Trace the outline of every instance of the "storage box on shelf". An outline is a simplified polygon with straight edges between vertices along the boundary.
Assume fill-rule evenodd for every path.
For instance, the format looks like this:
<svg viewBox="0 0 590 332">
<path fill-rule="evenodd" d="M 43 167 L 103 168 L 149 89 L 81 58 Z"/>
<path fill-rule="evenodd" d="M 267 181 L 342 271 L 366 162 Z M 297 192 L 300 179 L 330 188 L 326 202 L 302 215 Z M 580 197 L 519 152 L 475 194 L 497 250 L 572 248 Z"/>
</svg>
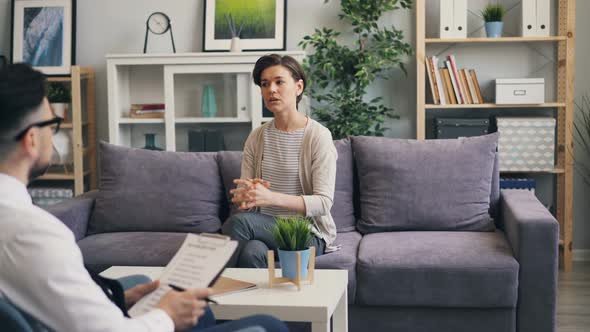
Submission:
<svg viewBox="0 0 590 332">
<path fill-rule="evenodd" d="M 550 171 L 554 170 L 555 156 L 555 119 L 544 117 L 527 117 L 523 118 L 511 117 L 496 117 L 498 131 L 500 135 L 498 147 L 500 166 L 500 170 L 505 172 L 524 171 Z"/>
<path fill-rule="evenodd" d="M 485 109 L 488 115 L 503 116 L 515 112 L 520 116 L 524 114 L 535 116 L 553 114 L 556 122 L 554 151 L 555 157 L 553 167 L 540 171 L 513 171 L 509 173 L 521 173 L 548 174 L 556 177 L 553 193 L 555 214 L 560 223 L 560 262 L 565 271 L 570 271 L 572 266 L 573 172 L 572 148 L 573 94 L 575 27 L 575 0 L 531 0 L 526 3 L 544 6 L 549 2 L 555 5 L 554 14 L 557 18 L 553 33 L 548 33 L 550 25 L 545 23 L 545 29 L 537 29 L 535 33 L 528 33 L 518 37 L 485 38 L 479 37 L 455 38 L 427 38 L 427 33 L 433 36 L 437 34 L 441 26 L 433 26 L 432 20 L 427 20 L 426 14 L 428 9 L 430 15 L 441 15 L 436 5 L 442 2 L 434 0 L 416 0 L 416 25 L 417 94 L 416 133 L 418 139 L 425 139 L 430 129 L 426 126 L 431 122 L 433 112 L 436 117 L 450 116 L 455 118 L 458 112 L 467 112 L 471 115 Z M 546 89 L 543 100 L 536 99 L 534 103 L 522 104 L 509 101 L 509 104 L 502 104 L 501 97 L 498 103 L 493 102 L 489 95 L 484 95 L 484 103 L 480 104 L 449 105 L 427 104 L 426 97 L 430 92 L 427 84 L 426 61 L 427 57 L 440 54 L 432 51 L 432 47 L 438 47 L 439 53 L 443 46 L 445 52 L 456 46 L 472 55 L 474 49 L 495 45 L 504 44 L 506 49 L 515 48 L 534 43 L 538 45 L 546 45 L 555 47 L 557 51 L 554 63 L 555 72 L 545 76 L 545 84 L 556 89 L 549 94 Z M 500 57 L 494 58 L 487 53 L 481 65 L 473 64 L 479 76 L 486 71 L 493 72 L 498 69 L 496 61 L 501 61 Z M 536 23 L 545 21 L 547 12 L 544 7 L 542 15 L 534 18 Z M 492 49 L 488 47 L 486 52 Z"/>
<path fill-rule="evenodd" d="M 66 122 L 61 124 L 59 136 L 54 138 L 54 143 L 60 145 L 58 152 L 63 153 L 67 150 L 68 158 L 56 158 L 60 165 L 51 168 L 47 173 L 30 184 L 32 189 L 39 186 L 47 187 L 64 186 L 66 190 L 73 190 L 75 196 L 96 188 L 96 138 L 95 115 L 95 70 L 89 67 L 71 66 L 71 75 L 59 77 L 47 77 L 48 83 L 63 82 L 71 91 L 71 107 Z"/>
<path fill-rule="evenodd" d="M 263 104 L 259 89 L 253 82 L 251 73 L 257 60 L 268 52 L 249 52 L 245 53 L 194 53 L 162 55 L 128 54 L 107 56 L 109 111 L 109 139 L 111 143 L 139 148 L 145 146 L 145 133 L 154 133 L 157 146 L 169 151 L 189 151 L 193 147 L 203 146 L 204 142 L 198 142 L 198 133 L 208 133 L 219 132 L 222 136 L 222 144 L 214 144 L 229 150 L 241 150 L 249 132 L 268 119 L 263 117 Z M 130 106 L 134 104 L 165 104 L 163 118 L 138 119 L 129 117 Z M 304 52 L 276 52 L 292 56 L 299 61 L 303 60 Z"/>
</svg>

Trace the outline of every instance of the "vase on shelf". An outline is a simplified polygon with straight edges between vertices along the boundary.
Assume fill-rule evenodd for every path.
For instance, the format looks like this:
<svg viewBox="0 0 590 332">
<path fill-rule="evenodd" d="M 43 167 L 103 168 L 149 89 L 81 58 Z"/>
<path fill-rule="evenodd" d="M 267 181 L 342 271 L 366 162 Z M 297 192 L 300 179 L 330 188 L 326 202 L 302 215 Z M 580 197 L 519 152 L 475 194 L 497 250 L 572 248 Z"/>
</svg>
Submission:
<svg viewBox="0 0 590 332">
<path fill-rule="evenodd" d="M 214 88 L 212 85 L 205 85 L 203 89 L 202 100 L 202 113 L 203 117 L 215 117 L 217 114 L 217 109 Z"/>
<path fill-rule="evenodd" d="M 142 148 L 148 150 L 162 151 L 164 150 L 160 148 L 155 145 L 155 138 L 156 134 L 150 133 L 146 133 L 145 136 L 145 146 Z"/>
<path fill-rule="evenodd" d="M 499 21 L 497 22 L 486 22 L 485 25 L 486 34 L 488 38 L 498 38 L 502 37 L 503 26 L 503 22 Z"/>
<path fill-rule="evenodd" d="M 240 38 L 238 37 L 232 37 L 230 45 L 230 52 L 241 52 Z"/>
</svg>

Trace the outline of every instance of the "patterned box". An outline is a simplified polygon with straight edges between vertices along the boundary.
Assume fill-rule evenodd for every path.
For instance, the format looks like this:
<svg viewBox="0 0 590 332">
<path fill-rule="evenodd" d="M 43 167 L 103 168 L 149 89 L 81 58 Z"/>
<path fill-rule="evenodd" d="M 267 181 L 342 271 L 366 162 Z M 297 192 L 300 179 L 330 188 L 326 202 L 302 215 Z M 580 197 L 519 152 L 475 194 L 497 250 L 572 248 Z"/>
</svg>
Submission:
<svg viewBox="0 0 590 332">
<path fill-rule="evenodd" d="M 550 117 L 497 117 L 497 127 L 500 134 L 498 149 L 499 153 L 500 171 L 550 171 L 554 169 L 555 159 L 554 160 L 555 144 L 555 119 Z"/>
</svg>

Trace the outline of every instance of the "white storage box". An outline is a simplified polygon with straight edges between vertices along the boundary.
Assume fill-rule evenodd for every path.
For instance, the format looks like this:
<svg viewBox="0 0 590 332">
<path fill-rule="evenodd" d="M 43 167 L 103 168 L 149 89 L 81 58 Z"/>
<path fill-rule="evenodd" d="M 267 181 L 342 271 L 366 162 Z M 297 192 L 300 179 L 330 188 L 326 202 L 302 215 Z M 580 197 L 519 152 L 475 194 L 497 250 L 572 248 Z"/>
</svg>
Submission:
<svg viewBox="0 0 590 332">
<path fill-rule="evenodd" d="M 499 157 L 500 171 L 550 171 L 554 169 L 555 133 L 555 119 L 550 117 L 499 117 L 496 118 L 498 131 L 500 134 L 498 147 Z"/>
<path fill-rule="evenodd" d="M 544 91 L 544 78 L 523 78 L 521 79 L 496 79 L 496 104 L 541 104 L 545 102 Z"/>
</svg>

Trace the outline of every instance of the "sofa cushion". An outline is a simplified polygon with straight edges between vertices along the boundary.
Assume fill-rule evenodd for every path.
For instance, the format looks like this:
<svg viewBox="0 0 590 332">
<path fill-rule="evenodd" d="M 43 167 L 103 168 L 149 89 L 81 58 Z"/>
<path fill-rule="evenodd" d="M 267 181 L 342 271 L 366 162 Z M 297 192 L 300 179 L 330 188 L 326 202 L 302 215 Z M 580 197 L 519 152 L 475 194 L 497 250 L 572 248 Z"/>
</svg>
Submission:
<svg viewBox="0 0 590 332">
<path fill-rule="evenodd" d="M 365 235 L 360 243 L 357 266 L 357 304 L 378 306 L 431 307 L 474 307 L 481 308 L 504 307 L 508 308 L 515 307 L 517 302 L 519 264 L 515 259 L 504 234 L 499 229 L 494 232 L 398 232 L 378 233 Z"/>
<path fill-rule="evenodd" d="M 354 305 L 356 288 L 356 266 L 358 249 L 362 236 L 361 234 L 355 231 L 350 232 L 338 233 L 335 242 L 338 245 L 342 245 L 342 249 L 337 251 L 325 254 L 317 257 L 315 267 L 318 269 L 337 269 L 348 270 L 348 303 Z"/>
<path fill-rule="evenodd" d="M 356 221 L 353 198 L 354 190 L 354 178 L 355 174 L 354 167 L 354 161 L 350 138 L 333 141 L 338 154 L 337 165 L 337 171 L 334 196 L 334 203 L 331 209 L 331 214 L 336 224 L 338 232 L 356 231 Z"/>
<path fill-rule="evenodd" d="M 219 168 L 224 187 L 225 198 L 230 210 L 229 216 L 241 211 L 231 201 L 232 196 L 229 191 L 237 186 L 233 182 L 234 179 L 239 179 L 241 176 L 242 151 L 220 151 L 217 156 Z"/>
<path fill-rule="evenodd" d="M 95 272 L 99 272 L 111 266 L 117 265 L 128 266 L 166 266 L 180 248 L 187 235 L 186 233 L 157 232 L 116 232 L 114 233 L 108 233 L 92 235 L 85 238 L 78 242 L 78 244 L 82 252 L 85 266 L 90 270 Z"/>
<path fill-rule="evenodd" d="M 217 164 L 215 153 L 191 153 L 152 151 L 117 146 L 101 142 L 101 172 L 99 188 L 94 210 L 89 226 L 89 234 L 130 231 L 211 232 L 218 232 L 221 225 L 219 216 L 223 199 L 223 187 Z"/>
<path fill-rule="evenodd" d="M 494 229 L 493 221 L 489 214 L 493 172 L 497 146 L 498 133 L 489 135 L 449 140 L 428 140 L 424 141 L 395 139 L 379 137 L 353 137 L 352 144 L 358 171 L 361 211 L 358 229 L 363 234 L 378 232 L 408 230 L 453 231 L 490 231 Z"/>
<path fill-rule="evenodd" d="M 338 154 L 336 183 L 335 184 L 334 203 L 331 209 L 331 214 L 337 227 L 338 232 L 343 232 L 354 231 L 356 227 L 356 219 L 354 213 L 353 194 L 354 190 L 353 186 L 354 174 L 354 161 L 352 153 L 351 143 L 349 139 L 335 140 L 334 143 Z M 231 214 L 239 211 L 231 201 L 231 196 L 229 191 L 236 187 L 232 180 L 240 178 L 241 168 L 242 152 L 230 151 L 222 151 L 218 153 L 218 159 L 219 167 L 225 190 L 226 199 L 231 207 Z"/>
</svg>

